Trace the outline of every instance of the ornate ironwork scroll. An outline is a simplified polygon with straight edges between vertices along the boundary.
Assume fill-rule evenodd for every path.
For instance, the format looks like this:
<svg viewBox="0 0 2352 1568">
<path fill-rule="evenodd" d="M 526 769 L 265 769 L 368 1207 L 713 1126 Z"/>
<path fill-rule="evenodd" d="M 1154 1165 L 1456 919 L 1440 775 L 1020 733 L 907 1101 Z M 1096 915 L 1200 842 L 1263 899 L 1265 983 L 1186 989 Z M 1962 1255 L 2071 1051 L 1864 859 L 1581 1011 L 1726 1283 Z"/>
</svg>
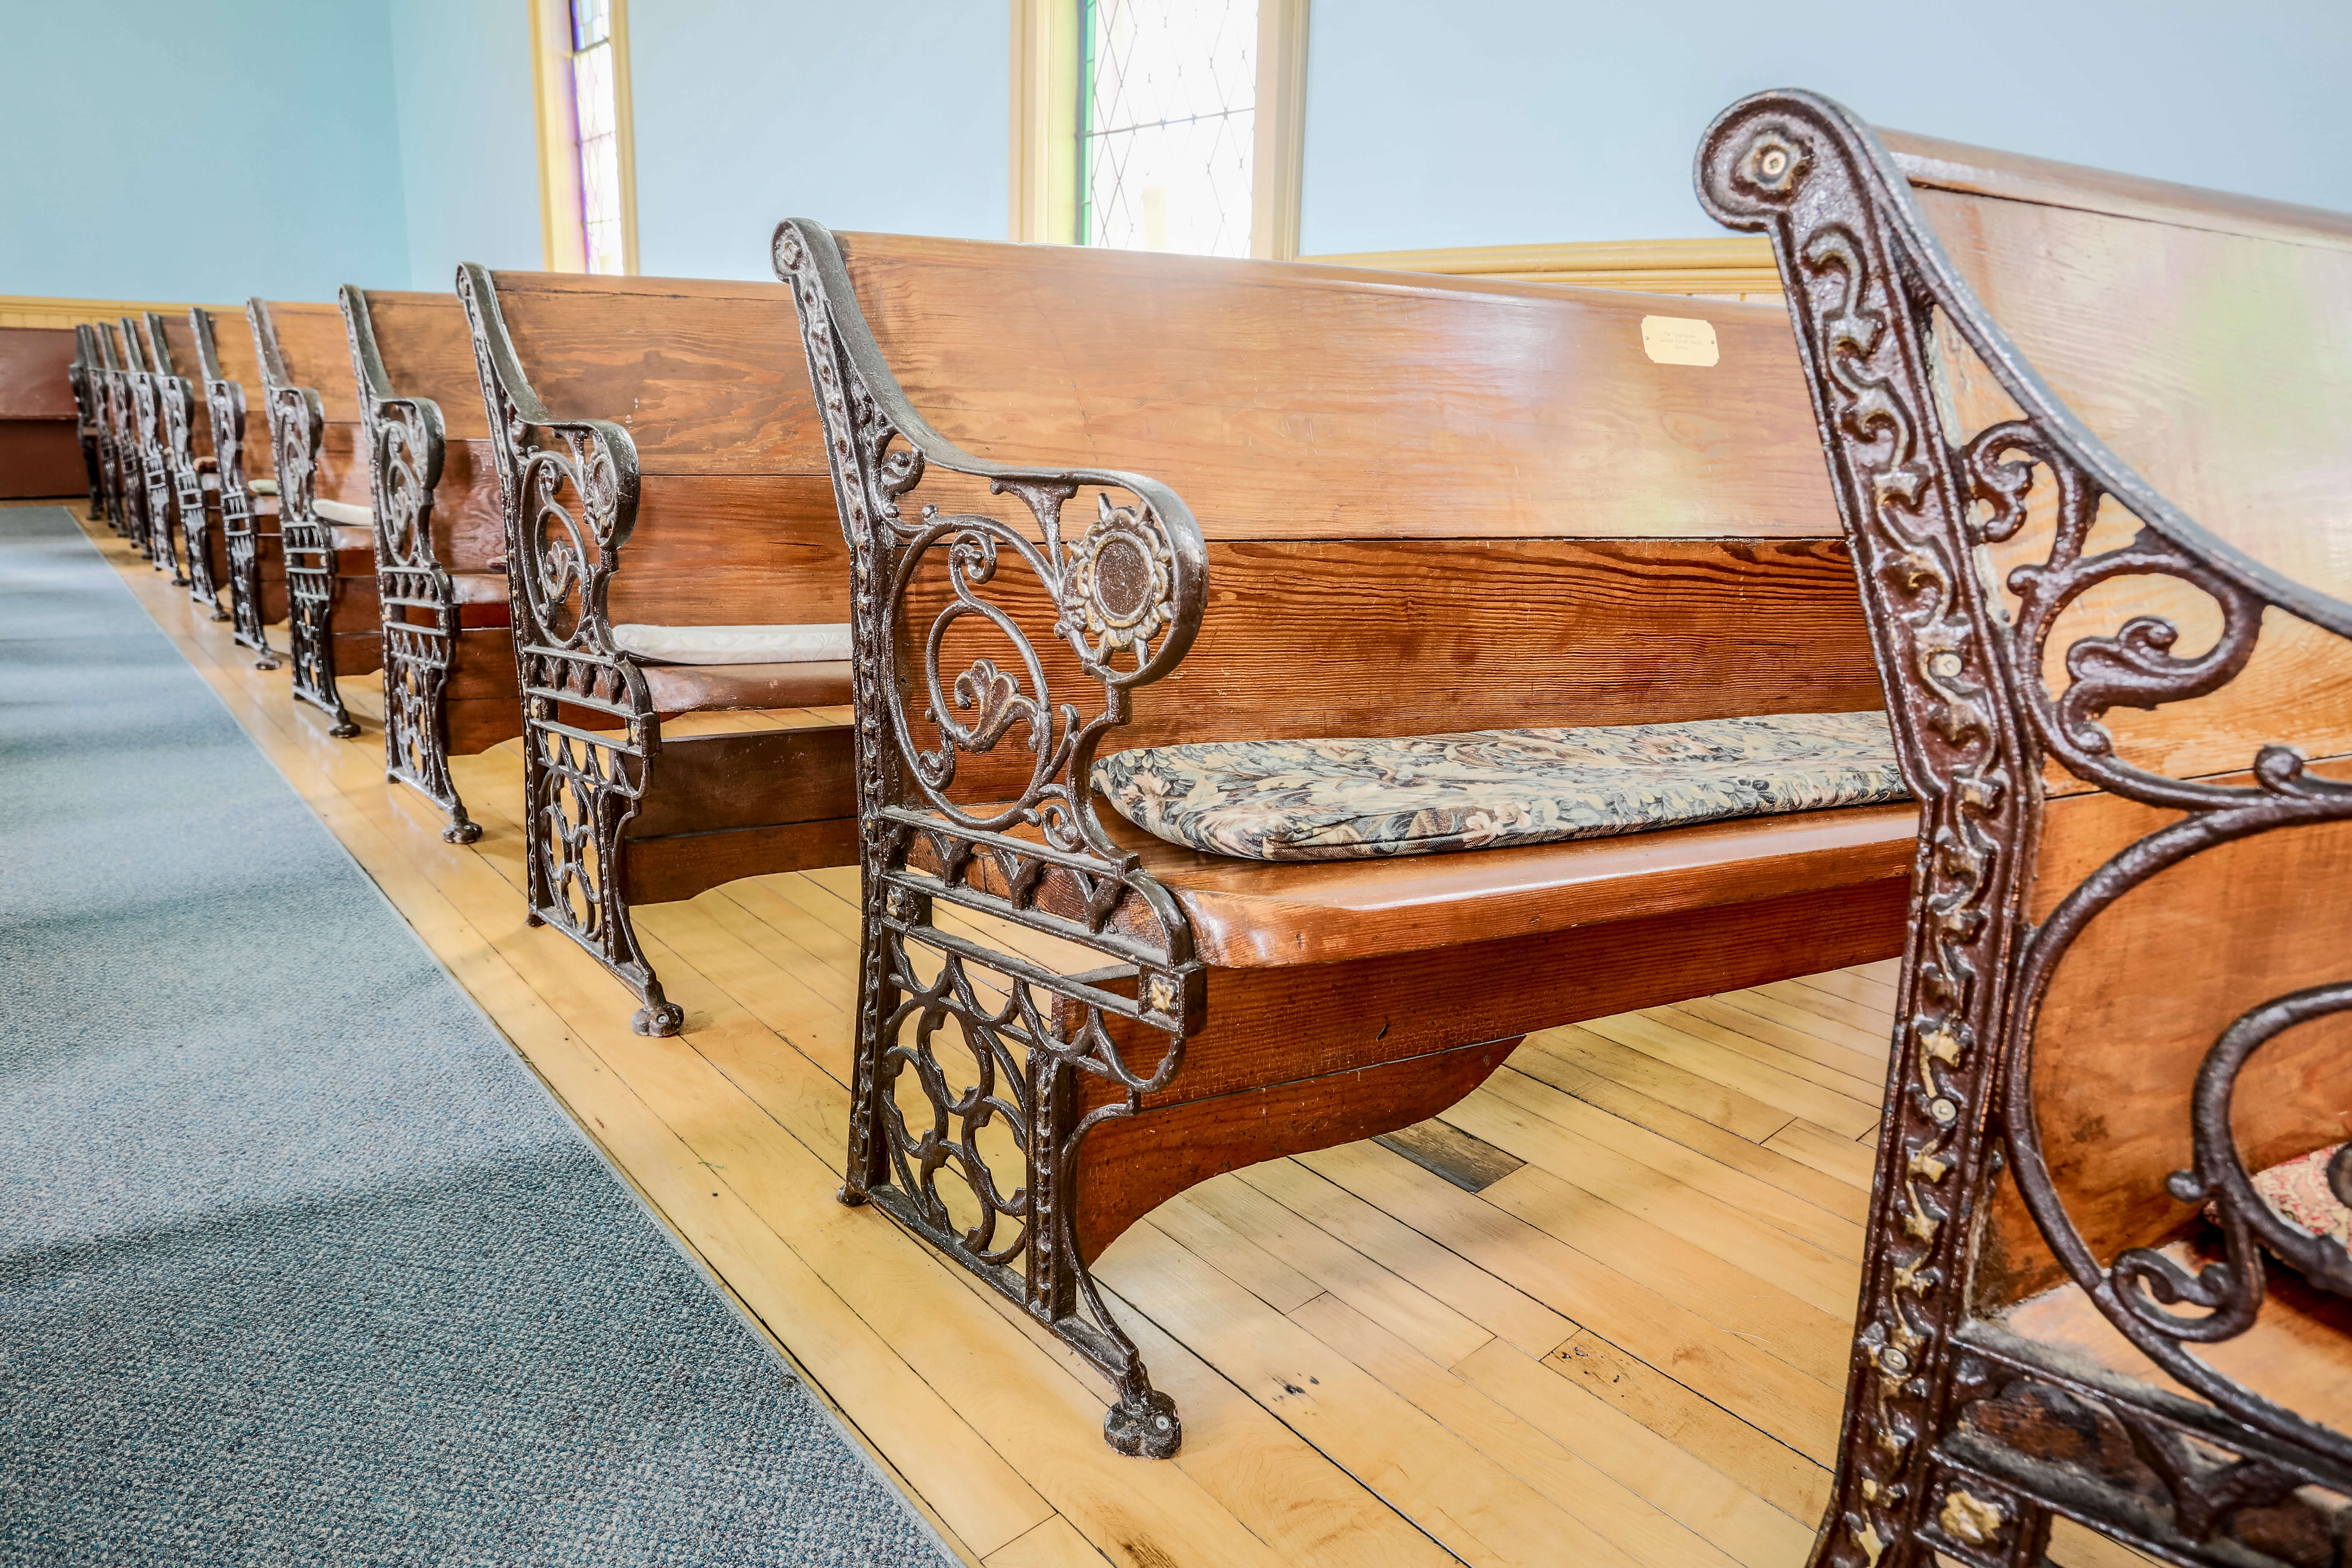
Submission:
<svg viewBox="0 0 2352 1568">
<path fill-rule="evenodd" d="M 244 387 L 223 374 L 209 311 L 192 307 L 190 315 L 205 383 L 208 420 L 217 471 L 220 520 L 230 574 L 230 613 L 234 641 L 258 652 L 256 668 L 275 669 L 280 665 L 268 640 L 255 499 L 243 465 L 247 414 Z"/>
<path fill-rule="evenodd" d="M 116 406 L 120 370 L 109 331 L 102 322 L 89 328 L 98 356 L 88 374 L 97 426 L 101 507 L 110 526 L 119 536 L 128 533 L 121 487 L 118 438 L 119 420 Z"/>
<path fill-rule="evenodd" d="M 1923 808 L 1919 850 L 1837 1489 L 1814 1558 L 1817 1566 L 1914 1568 L 1940 1552 L 1975 1564 L 2037 1563 L 2053 1509 L 2194 1562 L 2263 1561 L 2209 1551 L 2216 1528 L 2287 1474 L 2346 1491 L 2352 1469 L 2347 1441 L 2224 1378 L 2187 1347 L 2242 1331 L 2261 1305 L 2263 1249 L 2331 1290 L 2352 1282 L 2342 1247 L 2294 1233 L 2254 1196 L 2229 1132 L 2229 1090 L 2246 1058 L 2294 1022 L 2352 1007 L 2352 986 L 2324 986 L 2255 1008 L 2212 1047 L 2194 1098 L 2197 1168 L 2172 1177 L 2172 1195 L 2218 1208 L 2229 1260 L 2193 1277 L 2144 1248 L 2103 1264 L 2069 1219 L 2041 1152 L 2032 1100 L 2034 1026 L 2053 969 L 2085 924 L 2129 889 L 2200 849 L 2285 826 L 2352 818 L 2352 788 L 2309 776 L 2291 747 L 2263 748 L 2247 786 L 2169 779 L 2121 759 L 2102 716 L 2210 694 L 2245 668 L 2268 607 L 2352 637 L 2352 611 L 2272 572 L 2201 530 L 2135 476 L 2057 400 L 1963 285 L 1875 135 L 1837 105 L 1810 94 L 1775 92 L 1737 103 L 1708 130 L 1697 161 L 1701 200 L 1727 226 L 1768 233 L 1775 245 L 1889 701 L 1906 783 Z M 2175 1469 L 2201 1478 L 2231 1451 L 2264 1467 L 2260 1486 L 2172 1488 L 2157 1523 L 2090 1506 L 2062 1466 L 2028 1462 L 1958 1416 L 1993 1374 L 1965 1314 L 1972 1228 L 2004 1157 L 2038 1226 L 2075 1282 L 2135 1344 L 2227 1417 L 2142 1384 L 2099 1388 L 2095 1396 L 2124 1424 L 2196 1436 Z M 2102 790 L 2185 816 L 2117 852 L 2034 928 L 2021 911 L 2042 822 L 2043 763 L 2050 758 Z M 2061 615 L 2100 583 L 2152 575 L 2190 584 L 2219 607 L 2223 631 L 2205 653 L 2178 657 L 2178 627 L 2150 614 L 2071 643 L 2054 690 L 2043 658 Z M 1945 427 L 1932 333 L 1937 312 L 2023 415 L 1961 438 Z M 2014 539 L 2035 506 L 2057 520 L 2048 559 L 2012 571 L 2013 618 L 1995 595 L 1987 546 Z M 2128 544 L 2093 552 L 2088 539 L 2103 499 L 2142 524 Z M 2011 1370 L 2094 1396 L 2084 1384 L 2024 1358 Z M 2200 1319 L 2162 1310 L 2184 1300 L 2209 1310 Z"/>
<path fill-rule="evenodd" d="M 148 311 L 144 324 L 153 363 L 152 376 L 156 391 L 160 437 L 172 490 L 172 510 L 178 522 L 188 558 L 178 578 L 189 587 L 191 600 L 208 608 L 215 619 L 223 618 L 211 565 L 207 510 L 197 460 L 194 451 L 193 385 L 173 363 L 160 315 Z"/>
<path fill-rule="evenodd" d="M 467 310 L 498 468 L 506 532 L 513 634 L 524 710 L 527 816 L 526 895 L 531 922 L 551 924 L 578 942 L 642 999 L 632 1027 L 652 1037 L 676 1034 L 684 1015 L 666 995 L 636 938 L 623 891 L 626 824 L 635 816 L 661 744 L 660 724 L 642 672 L 614 644 L 605 599 L 620 550 L 635 526 L 638 485 L 635 447 L 625 429 L 608 421 L 558 421 L 541 403 L 516 358 L 488 270 L 469 264 L 459 269 L 457 288 Z"/>
<path fill-rule="evenodd" d="M 363 290 L 345 285 L 340 297 L 362 405 L 374 521 L 374 550 L 383 635 L 384 732 L 387 776 L 416 789 L 449 815 L 441 837 L 449 843 L 475 843 L 482 829 L 469 818 L 449 772 L 446 693 L 460 628 L 455 582 L 435 553 L 431 528 L 433 500 L 445 460 L 443 416 L 434 401 L 398 395 L 380 358 Z"/>
<path fill-rule="evenodd" d="M 100 368 L 92 331 L 86 323 L 76 327 L 77 353 L 68 368 L 68 379 L 75 401 L 78 441 L 84 463 L 89 494 L 87 519 L 98 521 L 104 514 L 104 489 L 100 471 L 100 433 L 101 423 L 95 379 Z"/>
<path fill-rule="evenodd" d="M 315 510 L 317 473 L 324 426 L 323 404 L 315 390 L 289 384 L 266 301 L 250 300 L 247 310 L 263 376 L 279 500 L 279 532 L 289 608 L 289 636 L 294 695 L 327 711 L 334 721 L 328 733 L 346 739 L 361 733 L 340 696 L 333 660 L 333 613 L 337 572 L 331 527 Z"/>
<path fill-rule="evenodd" d="M 101 323 L 100 329 L 109 348 L 108 405 L 113 457 L 114 493 L 120 513 L 120 531 L 142 556 L 149 554 L 150 546 L 145 512 L 145 483 L 135 399 L 136 365 L 131 344 L 121 336 L 119 323 Z"/>
<path fill-rule="evenodd" d="M 172 533 L 173 468 L 167 445 L 158 342 L 147 336 L 145 324 L 124 317 L 123 326 L 136 368 L 131 376 L 144 513 L 148 531 L 147 552 L 155 569 L 168 571 L 174 584 L 185 586 Z"/>
<path fill-rule="evenodd" d="M 1117 1391 L 1105 1435 L 1118 1451 L 1166 1458 L 1181 1441 L 1176 1412 L 1095 1289 L 1076 1231 L 1087 1132 L 1171 1083 L 1202 1018 L 1206 985 L 1181 910 L 1098 821 L 1088 778 L 1099 745 L 1129 718 L 1134 692 L 1173 669 L 1192 643 L 1205 598 L 1205 550 L 1193 518 L 1171 489 L 1141 476 L 1082 468 L 1035 470 L 983 462 L 946 441 L 908 404 L 871 339 L 833 236 L 819 225 L 793 219 L 776 230 L 773 259 L 794 293 L 852 566 L 856 742 L 863 900 L 859 1011 L 845 1203 L 870 1201 L 1000 1290 L 1106 1374 Z M 1106 969 L 1060 973 L 936 924 L 938 904 L 1021 924 L 1103 953 Z M 1007 518 L 912 504 L 929 473 L 973 475 L 1018 504 Z M 1029 759 L 1010 797 L 976 805 L 955 790 L 961 761 L 1018 749 Z M 999 574 L 1026 576 L 1054 607 L 1053 624 L 1025 628 L 1005 606 Z M 897 634 L 926 572 L 943 577 L 944 597 L 927 625 L 907 627 L 919 666 L 903 670 Z M 1049 689 L 1045 647 L 1056 638 L 1076 658 L 1092 710 Z M 1003 642 L 1011 658 L 950 661 L 950 637 L 976 631 Z M 1088 491 L 1093 501 L 1075 529 L 1064 509 Z"/>
</svg>

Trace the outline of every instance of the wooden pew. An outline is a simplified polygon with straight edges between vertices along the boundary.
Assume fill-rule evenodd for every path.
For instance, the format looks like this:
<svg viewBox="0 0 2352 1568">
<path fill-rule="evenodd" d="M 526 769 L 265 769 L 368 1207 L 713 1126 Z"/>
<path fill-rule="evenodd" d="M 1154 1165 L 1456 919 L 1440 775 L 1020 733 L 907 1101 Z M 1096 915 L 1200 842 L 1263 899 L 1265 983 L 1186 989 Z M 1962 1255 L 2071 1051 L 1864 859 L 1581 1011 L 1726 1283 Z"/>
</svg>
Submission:
<svg viewBox="0 0 2352 1568">
<path fill-rule="evenodd" d="M 480 837 L 448 772 L 448 756 L 477 752 L 523 732 L 510 624 L 504 515 L 464 307 L 455 296 L 344 289 L 340 297 L 361 405 L 362 434 L 371 482 L 380 601 L 383 610 L 384 731 L 388 775 L 418 790 L 448 813 L 446 840 L 469 844 Z"/>
<path fill-rule="evenodd" d="M 234 641 L 258 653 L 256 668 L 273 670 L 280 665 L 268 641 L 268 628 L 287 619 L 289 610 L 281 542 L 277 526 L 278 490 L 266 417 L 252 414 L 247 388 L 259 395 L 260 374 L 250 331 L 217 331 L 210 310 L 192 306 L 188 320 L 205 389 L 206 437 L 212 448 L 218 483 L 212 496 L 226 563 Z"/>
<path fill-rule="evenodd" d="M 75 401 L 78 439 L 83 454 L 89 494 L 88 520 L 99 521 L 107 515 L 102 464 L 104 460 L 104 416 L 98 377 L 103 372 L 94 329 L 87 322 L 75 326 L 76 350 L 69 380 Z"/>
<path fill-rule="evenodd" d="M 856 1064 L 845 1202 L 871 1200 L 1013 1299 L 1113 1381 L 1107 1437 L 1125 1453 L 1172 1454 L 1181 1426 L 1088 1280 L 1092 1259 L 1155 1204 L 1223 1170 L 1407 1127 L 1468 1094 L 1530 1030 L 1892 955 L 1898 948 L 1914 812 L 1898 802 L 1508 848 L 1342 861 L 1246 861 L 1174 847 L 1097 808 L 1090 768 L 1100 752 L 1178 742 L 1401 735 L 1875 710 L 1881 698 L 1780 312 L 1760 307 L 1306 266 L 852 235 L 795 220 L 776 233 L 778 274 L 794 284 L 861 608 L 856 669 L 865 910 Z"/>
<path fill-rule="evenodd" d="M 349 349 L 337 306 L 248 300 L 247 314 L 260 371 L 278 491 L 278 531 L 289 605 L 289 636 L 294 695 L 331 716 L 331 736 L 348 739 L 361 732 L 340 695 L 338 678 L 380 670 L 383 648 L 368 467 L 362 449 L 360 405 L 349 375 Z"/>
<path fill-rule="evenodd" d="M 128 316 L 121 318 L 121 331 L 130 350 L 131 369 L 129 373 L 142 501 L 141 510 L 146 527 L 145 550 L 156 570 L 168 571 L 175 585 L 186 585 L 173 532 L 173 466 L 168 448 L 165 379 L 160 366 L 156 343 L 149 337 L 146 321 Z"/>
<path fill-rule="evenodd" d="M 2344 1143 L 2352 1100 L 2352 989 L 2343 979 L 2352 882 L 2352 217 L 1886 133 L 1813 94 L 1771 93 L 1738 102 L 1709 128 L 1698 161 L 1701 198 L 1720 221 L 1774 241 L 1921 825 L 1837 1487 L 1813 1557 L 1816 1564 L 2039 1563 L 2058 1513 L 2179 1563 L 2339 1563 L 2352 1529 L 2352 1257 L 2325 1218 L 2293 1224 L 2263 1196 L 2281 1163 Z M 2320 1206 L 2341 1214 L 2348 1161 Z"/>
<path fill-rule="evenodd" d="M 89 455 L 82 452 L 77 419 L 78 338 L 66 328 L 0 328 L 0 497 L 45 497 L 68 493 L 80 487 Z"/>
<path fill-rule="evenodd" d="M 139 439 L 134 384 L 136 367 L 120 321 L 98 323 L 104 365 L 105 404 L 111 456 L 110 469 L 114 526 L 142 556 L 152 552 L 144 505 L 146 498 L 142 447 Z"/>
<path fill-rule="evenodd" d="M 797 332 L 788 292 L 775 285 L 491 272 L 469 264 L 458 271 L 499 488 L 526 741 L 527 897 L 533 923 L 551 923 L 580 943 L 642 1001 L 632 1026 L 642 1034 L 672 1035 L 683 1021 L 636 942 L 631 906 L 685 899 L 736 878 L 851 862 L 856 856 L 847 723 L 814 710 L 848 702 L 848 667 L 840 658 L 740 663 L 665 661 L 624 644 L 650 629 L 837 627 L 847 616 L 847 567 L 824 470 L 821 427 L 793 352 Z"/>
<path fill-rule="evenodd" d="M 151 364 L 150 378 L 156 399 L 156 430 L 161 459 L 168 479 L 171 520 L 179 529 L 184 561 L 177 578 L 189 587 L 191 600 L 208 608 L 215 619 L 227 618 L 220 605 L 217 586 L 225 574 L 226 558 L 210 521 L 205 478 L 216 465 L 205 423 L 197 418 L 194 385 L 185 372 L 196 369 L 198 357 L 189 323 L 146 311 L 142 326 Z"/>
</svg>

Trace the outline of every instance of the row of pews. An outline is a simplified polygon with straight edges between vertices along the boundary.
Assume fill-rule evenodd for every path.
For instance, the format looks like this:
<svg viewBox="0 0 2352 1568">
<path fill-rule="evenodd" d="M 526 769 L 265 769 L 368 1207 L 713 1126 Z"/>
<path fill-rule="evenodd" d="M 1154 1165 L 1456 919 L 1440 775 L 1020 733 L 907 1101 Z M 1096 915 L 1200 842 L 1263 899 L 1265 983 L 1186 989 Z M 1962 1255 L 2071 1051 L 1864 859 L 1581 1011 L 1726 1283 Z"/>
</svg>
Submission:
<svg viewBox="0 0 2352 1568">
<path fill-rule="evenodd" d="M 1709 212 L 1776 245 L 1788 309 L 1277 263 L 776 228 L 773 284 L 460 270 L 450 295 L 345 289 L 337 306 L 253 300 L 241 335 L 202 310 L 86 331 L 75 380 L 90 431 L 93 505 L 272 668 L 282 626 L 294 697 L 355 735 L 340 683 L 380 671 L 387 777 L 445 810 L 453 845 L 478 837 L 447 759 L 520 738 L 530 914 L 588 950 L 634 997 L 641 1033 L 679 1030 L 631 912 L 756 873 L 858 863 L 864 926 L 843 1202 L 873 1204 L 1012 1300 L 1109 1381 L 1112 1446 L 1167 1458 L 1182 1427 L 1089 1276 L 1098 1254 L 1153 1205 L 1228 1169 L 1408 1128 L 1468 1094 L 1530 1031 L 1895 955 L 1906 957 L 1836 1496 L 1816 1552 L 1822 1564 L 2038 1563 L 2061 1513 L 2183 1563 L 2342 1563 L 2352 1467 L 2352 1357 L 2345 1350 L 2352 990 L 2335 972 L 2352 888 L 2351 552 L 2352 218 L 1875 132 L 1824 99 L 1782 92 L 1735 104 L 1706 133 L 1696 177 Z M 2279 1170 L 2322 1194 L 2290 1218 Z"/>
</svg>

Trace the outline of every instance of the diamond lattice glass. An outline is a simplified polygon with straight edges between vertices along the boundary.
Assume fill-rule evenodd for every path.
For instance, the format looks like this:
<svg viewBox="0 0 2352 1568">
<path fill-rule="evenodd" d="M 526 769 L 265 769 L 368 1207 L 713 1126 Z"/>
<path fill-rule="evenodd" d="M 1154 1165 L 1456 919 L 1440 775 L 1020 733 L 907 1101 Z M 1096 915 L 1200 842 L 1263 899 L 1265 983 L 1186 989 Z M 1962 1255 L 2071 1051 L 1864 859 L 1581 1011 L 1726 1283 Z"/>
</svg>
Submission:
<svg viewBox="0 0 2352 1568">
<path fill-rule="evenodd" d="M 1233 256 L 1250 253 L 1258 0 L 1084 0 L 1085 66 L 1081 124 L 1081 242 L 1116 247 Z"/>
</svg>

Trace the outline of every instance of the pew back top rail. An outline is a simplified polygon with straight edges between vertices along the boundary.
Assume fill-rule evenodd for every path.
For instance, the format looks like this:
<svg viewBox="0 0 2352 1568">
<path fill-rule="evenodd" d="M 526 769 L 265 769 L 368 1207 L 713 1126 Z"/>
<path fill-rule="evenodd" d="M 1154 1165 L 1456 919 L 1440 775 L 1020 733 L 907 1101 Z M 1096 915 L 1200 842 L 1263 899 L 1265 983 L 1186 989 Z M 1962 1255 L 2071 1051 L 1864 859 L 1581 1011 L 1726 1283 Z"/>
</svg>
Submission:
<svg viewBox="0 0 2352 1568">
<path fill-rule="evenodd" d="M 2181 1562 L 2321 1562 L 2342 1538 L 2352 1473 L 2352 1350 L 2341 1298 L 2352 1292 L 2338 1161 L 2329 1220 L 2273 1207 L 2280 1167 L 2344 1143 L 2352 1093 L 2352 990 L 2341 978 L 2352 852 L 2352 218 L 1895 135 L 1880 136 L 1825 98 L 1778 92 L 1742 100 L 1710 128 L 1697 163 L 1702 199 L 1718 219 L 1774 241 L 1920 825 L 1919 857 L 1838 1482 L 1817 1562 L 2033 1551 L 2055 1508 Z"/>
</svg>

